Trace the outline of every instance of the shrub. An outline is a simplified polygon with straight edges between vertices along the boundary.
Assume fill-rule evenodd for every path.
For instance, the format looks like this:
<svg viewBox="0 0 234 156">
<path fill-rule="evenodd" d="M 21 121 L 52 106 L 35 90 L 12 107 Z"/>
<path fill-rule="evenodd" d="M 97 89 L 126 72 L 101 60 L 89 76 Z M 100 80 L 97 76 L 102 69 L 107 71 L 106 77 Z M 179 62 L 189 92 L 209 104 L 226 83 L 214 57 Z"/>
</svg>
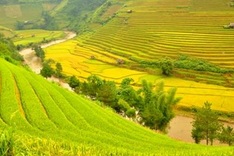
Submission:
<svg viewBox="0 0 234 156">
<path fill-rule="evenodd" d="M 129 117 L 134 117 L 135 116 L 135 112 L 136 112 L 134 108 L 131 108 L 126 111 L 126 115 Z"/>
<path fill-rule="evenodd" d="M 190 69 L 192 70 L 201 71 L 205 71 L 217 73 L 224 73 L 233 72 L 233 70 L 232 69 L 228 69 L 222 68 L 218 66 L 208 62 L 208 61 L 196 58 L 194 58 L 184 55 L 180 55 L 178 59 L 176 60 L 174 64 L 176 68 Z"/>
<path fill-rule="evenodd" d="M 169 58 L 165 57 L 167 58 L 165 58 L 161 60 L 160 61 L 160 67 L 162 71 L 162 74 L 167 76 L 171 75 L 174 67 L 174 65 L 173 61 Z"/>
</svg>

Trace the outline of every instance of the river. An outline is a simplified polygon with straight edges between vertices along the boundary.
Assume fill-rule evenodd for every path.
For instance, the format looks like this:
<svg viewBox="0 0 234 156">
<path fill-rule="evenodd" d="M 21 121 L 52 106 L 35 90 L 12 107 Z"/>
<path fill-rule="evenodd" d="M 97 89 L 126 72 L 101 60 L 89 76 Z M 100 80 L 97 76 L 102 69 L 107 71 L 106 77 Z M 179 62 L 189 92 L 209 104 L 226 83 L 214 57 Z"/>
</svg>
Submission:
<svg viewBox="0 0 234 156">
<path fill-rule="evenodd" d="M 42 69 L 42 63 L 40 58 L 36 56 L 35 51 L 31 48 L 27 48 L 22 50 L 18 53 L 23 56 L 24 60 L 24 63 L 28 65 L 31 69 L 31 70 L 37 74 L 39 74 L 41 69 Z M 66 33 L 66 37 L 62 39 L 57 40 L 49 42 L 50 43 L 41 44 L 42 49 L 43 48 L 46 48 L 50 46 L 64 42 L 75 37 L 76 37 L 76 33 L 72 32 L 64 32 Z M 59 79 L 54 77 L 50 78 L 47 79 L 50 81 L 57 82 L 61 86 L 69 90 L 72 90 L 68 84 L 66 83 L 65 83 Z"/>
</svg>

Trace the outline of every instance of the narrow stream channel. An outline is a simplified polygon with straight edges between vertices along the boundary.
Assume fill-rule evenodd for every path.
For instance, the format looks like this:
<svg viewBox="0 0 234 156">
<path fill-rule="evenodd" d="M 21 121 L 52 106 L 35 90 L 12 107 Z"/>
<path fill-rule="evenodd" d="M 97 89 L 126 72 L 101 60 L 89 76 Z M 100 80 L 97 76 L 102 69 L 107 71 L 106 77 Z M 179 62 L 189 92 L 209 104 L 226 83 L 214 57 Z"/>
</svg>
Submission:
<svg viewBox="0 0 234 156">
<path fill-rule="evenodd" d="M 26 64 L 30 67 L 32 71 L 33 71 L 37 74 L 39 74 L 41 69 L 42 69 L 42 64 L 40 58 L 39 58 L 35 55 L 35 51 L 31 48 L 27 48 L 22 50 L 18 53 L 23 56 L 25 63 Z M 63 39 L 61 39 L 49 42 L 49 43 L 42 44 L 41 46 L 42 48 L 46 48 L 50 46 L 64 42 L 75 37 L 76 35 L 76 33 L 72 32 L 64 32 L 66 33 L 66 37 Z"/>
<path fill-rule="evenodd" d="M 39 74 L 41 69 L 42 69 L 42 63 L 40 58 L 36 56 L 35 51 L 31 48 L 27 48 L 22 50 L 18 53 L 23 56 L 25 64 L 27 64 L 31 69 L 31 70 L 37 74 Z M 76 33 L 72 32 L 64 32 L 66 33 L 66 37 L 63 39 L 61 39 L 49 42 L 41 45 L 42 48 L 46 48 L 50 46 L 64 42 L 75 37 L 76 37 Z M 48 81 L 52 81 L 57 83 L 64 88 L 65 88 L 71 91 L 72 90 L 68 84 L 61 81 L 57 78 L 53 77 L 47 79 Z"/>
</svg>

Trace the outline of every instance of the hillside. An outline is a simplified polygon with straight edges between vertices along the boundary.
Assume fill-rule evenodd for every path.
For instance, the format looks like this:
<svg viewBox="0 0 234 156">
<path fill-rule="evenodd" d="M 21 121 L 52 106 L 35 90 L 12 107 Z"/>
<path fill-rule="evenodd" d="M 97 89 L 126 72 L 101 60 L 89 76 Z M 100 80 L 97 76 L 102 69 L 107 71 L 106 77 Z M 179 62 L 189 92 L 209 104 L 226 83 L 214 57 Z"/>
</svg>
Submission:
<svg viewBox="0 0 234 156">
<path fill-rule="evenodd" d="M 225 74 L 217 68 L 234 68 L 233 51 L 234 48 L 232 43 L 233 29 L 224 29 L 223 25 L 231 23 L 233 19 L 234 9 L 228 5 L 228 0 L 222 2 L 214 1 L 208 3 L 208 0 L 198 3 L 197 1 L 181 0 L 175 2 L 171 0 L 162 0 L 158 1 L 148 0 L 144 1 L 112 2 L 110 6 L 100 9 L 105 12 L 99 15 L 99 20 L 96 18 L 98 11 L 93 15 L 93 21 L 90 27 L 93 31 L 88 32 L 79 37 L 78 42 L 70 47 L 70 51 L 71 57 L 76 58 L 82 66 L 87 66 L 89 61 L 90 56 L 95 56 L 96 60 L 103 63 L 116 65 L 116 59 L 123 59 L 126 63 L 125 67 L 132 69 L 143 70 L 141 66 L 155 69 L 154 63 L 158 60 L 164 57 L 170 57 L 180 63 L 176 63 L 178 70 L 175 70 L 175 76 L 187 79 L 232 87 L 234 86 L 234 78 L 232 74 Z M 69 67 L 73 69 L 78 66 L 73 64 Z M 201 62 L 193 66 L 194 61 Z M 200 71 L 207 71 L 213 73 L 205 73 Z M 205 2 L 210 5 L 204 7 Z M 191 61 L 189 57 L 197 59 Z M 213 66 L 209 70 L 207 66 Z M 133 10 L 129 14 L 128 10 Z M 204 63 L 202 60 L 209 61 Z M 84 73 L 84 70 L 79 71 Z M 87 61 L 81 61 L 85 59 Z"/>
<path fill-rule="evenodd" d="M 124 119 L 110 110 L 106 108 L 101 107 L 95 103 L 89 101 L 80 96 L 63 89 L 55 84 L 51 84 L 41 77 L 20 67 L 11 64 L 1 59 L 0 60 L 0 101 L 1 105 L 0 110 L 0 117 L 1 115 L 0 126 L 1 128 L 12 126 L 17 134 L 31 135 L 33 137 L 49 138 L 56 141 L 57 140 L 69 141 L 77 146 L 84 146 L 84 149 L 89 147 L 91 154 L 108 154 L 112 153 L 115 155 L 127 153 L 127 155 L 145 153 L 163 155 L 174 155 L 176 150 L 177 155 L 223 155 L 233 153 L 233 148 L 223 147 L 206 147 L 198 145 L 187 144 L 172 140 L 165 136 L 156 133 Z M 19 137 L 18 140 L 23 139 Z M 42 144 L 41 146 L 47 146 Z M 29 149 L 29 151 L 34 149 Z"/>
<path fill-rule="evenodd" d="M 44 12 L 48 12 L 52 10 L 58 5 L 58 2 L 56 1 L 51 1 L 47 0 L 49 1 L 37 1 L 37 3 L 34 2 L 36 1 L 7 1 L 0 3 L 0 25 L 13 29 L 18 28 L 22 28 L 24 24 L 25 26 L 25 28 L 29 28 L 36 27 L 37 24 L 36 23 L 41 20 L 43 11 Z"/>
<path fill-rule="evenodd" d="M 109 1 L 111 5 L 102 5 L 93 15 L 92 21 L 89 26 L 92 30 L 79 35 L 76 39 L 65 42 L 45 49 L 47 58 L 51 58 L 61 63 L 65 74 L 70 75 L 75 75 L 82 80 L 86 78 L 91 74 L 97 75 L 105 79 L 109 79 L 114 81 L 120 83 L 123 78 L 130 77 L 134 79 L 137 86 L 144 79 L 154 83 L 160 80 L 164 80 L 167 87 L 173 86 L 178 88 L 178 95 L 183 97 L 179 105 L 189 107 L 194 106 L 202 106 L 205 101 L 209 101 L 213 103 L 214 109 L 224 111 L 233 111 L 234 76 L 233 72 L 221 72 L 221 68 L 233 69 L 233 55 L 234 47 L 232 43 L 233 33 L 233 29 L 224 29 L 223 25 L 231 23 L 234 12 L 233 7 L 229 7 L 229 0 L 221 1 L 200 1 L 178 0 L 180 1 L 164 0 L 156 1 L 150 0 L 140 1 L 142 0 L 130 1 Z M 181 61 L 182 68 L 176 67 L 172 76 L 168 77 L 163 76 L 157 65 L 157 61 L 164 57 L 170 57 L 176 62 Z M 123 60 L 125 64 L 118 64 L 118 60 Z M 211 66 L 212 71 L 201 71 L 207 69 Z M 188 70 L 183 68 L 189 67 Z"/>
<path fill-rule="evenodd" d="M 39 29 L 56 30 L 67 29 L 76 31 L 80 30 L 81 31 L 86 30 L 86 24 L 89 20 L 89 17 L 93 12 L 95 10 L 107 0 L 85 0 L 87 1 L 79 0 L 22 0 L 0 0 L 0 26 L 2 26 L 13 29 Z"/>
</svg>

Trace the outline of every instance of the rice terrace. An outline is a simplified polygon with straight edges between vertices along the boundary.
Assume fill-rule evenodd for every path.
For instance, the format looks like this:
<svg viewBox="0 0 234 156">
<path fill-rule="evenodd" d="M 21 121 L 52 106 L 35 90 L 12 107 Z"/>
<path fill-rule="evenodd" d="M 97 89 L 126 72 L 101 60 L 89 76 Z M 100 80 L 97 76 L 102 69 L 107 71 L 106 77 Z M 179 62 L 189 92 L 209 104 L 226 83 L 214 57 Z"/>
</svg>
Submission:
<svg viewBox="0 0 234 156">
<path fill-rule="evenodd" d="M 117 155 L 200 156 L 230 156 L 234 155 L 234 60 L 234 0 L 111 0 L 0 0 L 0 155 L 6 156 L 21 155 L 44 155 L 48 156 L 61 155 L 73 156 Z"/>
</svg>

